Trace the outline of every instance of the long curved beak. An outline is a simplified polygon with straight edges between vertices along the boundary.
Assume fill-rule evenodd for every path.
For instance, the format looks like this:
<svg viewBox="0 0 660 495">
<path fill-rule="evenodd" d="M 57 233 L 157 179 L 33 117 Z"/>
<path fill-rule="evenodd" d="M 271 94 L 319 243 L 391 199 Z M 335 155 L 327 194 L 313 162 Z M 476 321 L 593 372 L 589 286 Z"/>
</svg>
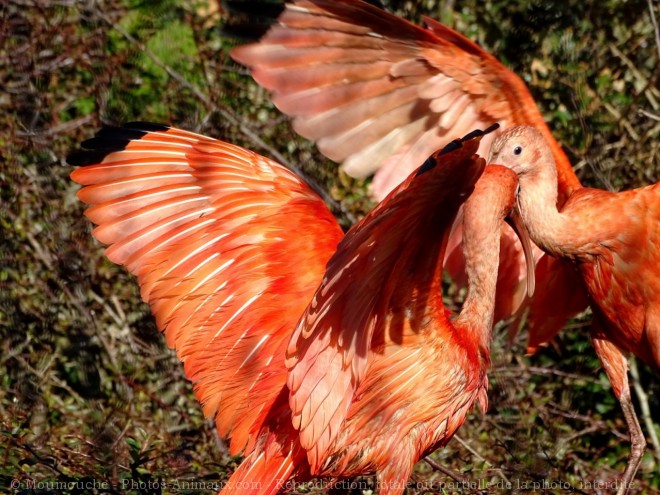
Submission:
<svg viewBox="0 0 660 495">
<path fill-rule="evenodd" d="M 518 206 L 516 201 L 516 204 L 505 220 L 513 229 L 520 240 L 525 258 L 526 263 L 527 281 L 527 293 L 528 297 L 532 297 L 535 290 L 535 261 L 531 242 L 527 228 L 524 223 L 520 214 Z"/>
</svg>

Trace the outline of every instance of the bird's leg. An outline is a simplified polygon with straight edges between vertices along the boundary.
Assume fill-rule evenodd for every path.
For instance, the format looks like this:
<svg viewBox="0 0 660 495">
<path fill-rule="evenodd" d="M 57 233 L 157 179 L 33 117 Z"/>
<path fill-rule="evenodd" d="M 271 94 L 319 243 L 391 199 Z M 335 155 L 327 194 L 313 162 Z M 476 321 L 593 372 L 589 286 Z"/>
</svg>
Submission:
<svg viewBox="0 0 660 495">
<path fill-rule="evenodd" d="M 592 341 L 597 354 L 601 361 L 611 383 L 613 390 L 619 401 L 628 427 L 631 443 L 631 448 L 626 468 L 617 491 L 617 495 L 625 495 L 632 484 L 646 447 L 646 441 L 642 431 L 632 402 L 627 372 L 627 359 L 621 350 L 605 336 L 596 323 L 592 330 Z"/>
<path fill-rule="evenodd" d="M 632 388 L 635 392 L 640 408 L 642 422 L 645 424 L 645 429 L 648 439 L 653 447 L 653 451 L 656 458 L 660 463 L 660 441 L 656 432 L 655 424 L 653 420 L 649 404 L 649 397 L 640 382 L 639 372 L 636 359 L 632 359 L 629 363 L 629 368 L 632 384 Z"/>
<path fill-rule="evenodd" d="M 636 473 L 646 448 L 646 440 L 642 431 L 633 405 L 631 400 L 629 387 L 626 382 L 626 388 L 624 393 L 619 399 L 629 431 L 631 440 L 631 450 L 625 472 L 621 481 L 621 485 L 617 491 L 617 495 L 621 495 L 625 494 L 628 488 L 631 487 Z"/>
</svg>

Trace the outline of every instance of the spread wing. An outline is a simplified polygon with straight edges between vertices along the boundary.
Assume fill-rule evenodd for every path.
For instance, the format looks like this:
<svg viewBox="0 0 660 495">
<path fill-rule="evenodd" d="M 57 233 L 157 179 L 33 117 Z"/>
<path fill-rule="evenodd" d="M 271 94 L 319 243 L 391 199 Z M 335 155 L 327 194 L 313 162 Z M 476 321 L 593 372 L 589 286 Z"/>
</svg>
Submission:
<svg viewBox="0 0 660 495">
<path fill-rule="evenodd" d="M 248 446 L 249 434 L 259 428 L 275 398 L 286 384 L 284 354 L 290 335 L 323 276 L 325 266 L 343 233 L 322 200 L 294 175 L 279 164 L 237 146 L 178 129 L 154 124 L 134 123 L 121 128 L 105 128 L 68 159 L 71 165 L 85 165 L 72 173 L 72 180 L 84 185 L 77 196 L 90 206 L 85 215 L 97 225 L 92 234 L 108 246 L 105 255 L 137 276 L 143 299 L 150 304 L 159 329 L 164 332 L 168 345 L 175 348 L 207 417 L 215 417 L 220 435 L 232 437 L 231 449 L 234 454 Z"/>
<path fill-rule="evenodd" d="M 301 445 L 307 450 L 312 472 L 318 471 L 345 418 L 355 392 L 366 372 L 368 354 L 373 345 L 402 340 L 407 327 L 419 332 L 432 318 L 447 321 L 441 298 L 441 265 L 450 229 L 459 207 L 471 191 L 484 166 L 484 160 L 475 155 L 480 140 L 469 136 L 463 146 L 450 146 L 435 154 L 352 229 L 347 234 L 330 260 L 323 281 L 313 297 L 294 334 L 287 350 L 287 365 L 290 369 L 288 382 L 294 427 L 300 430 Z"/>
<path fill-rule="evenodd" d="M 233 50 L 232 57 L 251 68 L 256 81 L 274 93 L 273 101 L 280 110 L 294 118 L 294 127 L 298 133 L 316 142 L 320 150 L 331 159 L 341 163 L 348 174 L 362 178 L 376 172 L 373 184 L 375 195 L 381 199 L 433 152 L 472 129 L 498 122 L 503 126 L 527 124 L 538 128 L 552 147 L 559 174 L 561 198 L 580 185 L 567 158 L 547 127 L 531 95 L 521 79 L 473 42 L 438 22 L 426 18 L 427 30 L 358 0 L 291 0 L 276 23 L 259 43 L 241 46 Z M 481 143 L 481 154 L 486 157 L 492 136 L 487 136 Z"/>
</svg>

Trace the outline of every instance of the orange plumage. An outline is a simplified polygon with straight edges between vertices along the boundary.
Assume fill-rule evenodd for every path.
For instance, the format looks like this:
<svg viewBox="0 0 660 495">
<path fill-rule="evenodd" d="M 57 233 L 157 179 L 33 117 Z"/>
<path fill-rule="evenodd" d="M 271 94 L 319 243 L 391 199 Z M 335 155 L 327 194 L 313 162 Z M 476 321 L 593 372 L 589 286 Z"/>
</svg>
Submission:
<svg viewBox="0 0 660 495">
<path fill-rule="evenodd" d="M 564 197 L 580 184 L 558 142 L 552 136 L 524 82 L 495 58 L 469 39 L 436 21 L 426 18 L 427 30 L 359 0 L 292 0 L 287 3 L 277 22 L 258 43 L 241 46 L 232 50 L 232 57 L 252 69 L 252 74 L 257 82 L 274 93 L 273 102 L 282 112 L 293 117 L 295 131 L 317 143 L 320 150 L 331 159 L 340 162 L 349 175 L 363 178 L 375 172 L 374 187 L 377 198 L 382 198 L 433 152 L 449 142 L 473 129 L 499 122 L 503 127 L 526 124 L 539 128 L 552 148 L 560 177 L 560 195 Z M 483 155 L 488 151 L 493 136 L 487 136 L 479 147 Z"/>
<path fill-rule="evenodd" d="M 508 166 L 520 176 L 519 208 L 532 238 L 542 249 L 554 256 L 574 263 L 582 282 L 587 289 L 594 316 L 591 332 L 593 344 L 621 404 L 630 431 L 632 444 L 631 453 L 619 494 L 624 493 L 633 479 L 645 447 L 645 441 L 631 401 L 627 373 L 626 353 L 631 352 L 660 371 L 660 184 L 617 193 L 597 189 L 583 188 L 575 190 L 558 212 L 556 204 L 557 175 L 551 151 L 540 133 L 532 127 L 514 127 L 504 131 L 493 145 L 491 161 Z M 537 333 L 532 329 L 530 337 L 533 347 L 546 343 L 555 333 Z"/>
<path fill-rule="evenodd" d="M 516 176 L 502 167 L 491 168 L 479 181 L 465 213 L 465 231 L 475 233 L 466 246 L 470 287 L 463 312 L 452 322 L 448 319 L 441 300 L 440 273 L 450 225 L 484 169 L 484 160 L 475 155 L 482 133 L 478 132 L 436 154 L 341 240 L 341 230 L 323 202 L 292 174 L 274 162 L 236 146 L 177 129 L 136 122 L 120 129 L 104 129 L 68 161 L 81 166 L 71 178 L 85 186 L 78 195 L 91 206 L 86 215 L 98 225 L 93 234 L 109 245 L 107 256 L 137 275 L 141 290 L 170 346 L 175 348 L 207 416 L 215 417 L 220 435 L 231 437 L 231 452 L 246 455 L 223 493 L 247 493 L 244 482 L 254 482 L 252 493 L 275 494 L 292 475 L 302 480 L 314 475 L 340 477 L 377 472 L 383 494 L 401 494 L 416 460 L 449 440 L 476 401 L 485 408 L 500 223 L 513 204 Z"/>
<path fill-rule="evenodd" d="M 232 437 L 231 453 L 242 452 L 259 429 L 287 379 L 282 357 L 291 331 L 308 303 L 343 232 L 321 199 L 283 166 L 242 148 L 170 127 L 138 123 L 123 129 L 103 129 L 96 137 L 82 145 L 95 151 L 84 151 L 69 158 L 71 165 L 88 165 L 72 172 L 72 179 L 86 186 L 78 193 L 81 200 L 92 205 L 85 215 L 98 226 L 92 234 L 108 246 L 105 254 L 115 263 L 121 264 L 138 277 L 142 298 L 148 303 L 169 346 L 175 348 L 207 417 L 215 417 L 220 435 Z"/>
<path fill-rule="evenodd" d="M 316 142 L 321 152 L 331 159 L 342 163 L 342 167 L 350 176 L 363 177 L 376 173 L 371 188 L 380 200 L 433 152 L 472 129 L 499 122 L 503 128 L 513 125 L 531 125 L 539 129 L 551 148 L 558 173 L 558 200 L 560 205 L 580 184 L 568 159 L 546 125 L 533 98 L 522 79 L 469 39 L 436 21 L 425 17 L 425 29 L 359 0 L 290 0 L 276 23 L 259 42 L 234 48 L 231 57 L 250 68 L 255 81 L 273 92 L 273 102 L 283 112 L 293 118 L 294 129 L 303 136 Z M 544 261 L 553 265 L 553 279 L 541 268 L 536 275 L 540 288 L 535 297 L 553 301 L 552 311 L 540 301 L 533 302 L 529 321 L 538 333 L 555 333 L 570 318 L 586 307 L 574 303 L 585 299 L 580 284 L 557 284 L 558 280 L 570 280 L 572 269 L 563 262 Z M 506 226 L 503 232 L 496 315 L 498 320 L 507 319 L 523 305 L 526 282 L 525 264 L 518 243 Z M 455 281 L 464 281 L 462 256 L 459 249 L 449 253 L 445 267 Z M 480 152 L 486 154 L 494 135 L 488 135 L 481 141 Z M 450 245 L 459 247 L 461 231 L 457 228 Z"/>
</svg>

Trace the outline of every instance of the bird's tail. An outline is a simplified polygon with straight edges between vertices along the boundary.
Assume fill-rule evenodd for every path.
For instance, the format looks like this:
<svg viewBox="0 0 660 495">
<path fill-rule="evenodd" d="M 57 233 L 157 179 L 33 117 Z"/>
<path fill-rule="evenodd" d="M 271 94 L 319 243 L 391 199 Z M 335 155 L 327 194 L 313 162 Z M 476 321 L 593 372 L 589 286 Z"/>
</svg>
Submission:
<svg viewBox="0 0 660 495">
<path fill-rule="evenodd" d="M 278 442 L 274 442 L 264 449 L 255 449 L 246 457 L 238 468 L 229 479 L 219 495 L 274 495 L 288 486 L 292 483 L 289 479 L 295 474 L 301 474 L 309 470 L 304 468 L 306 464 L 306 453 L 297 441 L 292 441 L 293 445 L 283 446 Z"/>
</svg>

